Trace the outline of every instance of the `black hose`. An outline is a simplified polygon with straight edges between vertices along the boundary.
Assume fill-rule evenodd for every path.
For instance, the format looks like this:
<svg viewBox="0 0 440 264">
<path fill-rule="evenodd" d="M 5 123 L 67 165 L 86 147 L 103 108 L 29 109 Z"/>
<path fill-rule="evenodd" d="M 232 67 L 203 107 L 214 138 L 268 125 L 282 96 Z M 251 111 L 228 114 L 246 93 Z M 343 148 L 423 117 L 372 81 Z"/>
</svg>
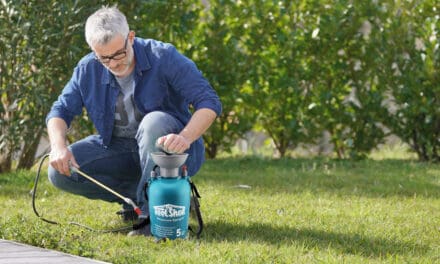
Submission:
<svg viewBox="0 0 440 264">
<path fill-rule="evenodd" d="M 46 158 L 47 158 L 51 155 L 49 154 L 45 154 L 41 159 L 38 167 L 37 174 L 35 179 L 34 186 L 32 192 L 32 205 L 34 213 L 42 220 L 48 223 L 53 224 L 59 224 L 58 222 L 51 220 L 49 220 L 45 218 L 40 215 L 36 208 L 35 202 L 36 198 L 37 188 L 41 172 L 41 169 L 44 162 Z"/>
</svg>

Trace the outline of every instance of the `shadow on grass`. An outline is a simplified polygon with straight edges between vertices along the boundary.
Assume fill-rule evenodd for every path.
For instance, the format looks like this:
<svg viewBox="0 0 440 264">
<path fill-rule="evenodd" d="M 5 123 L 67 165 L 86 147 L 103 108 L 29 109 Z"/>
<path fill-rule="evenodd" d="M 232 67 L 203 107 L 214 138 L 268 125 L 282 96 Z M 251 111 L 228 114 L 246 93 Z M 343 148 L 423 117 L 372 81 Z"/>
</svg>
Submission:
<svg viewBox="0 0 440 264">
<path fill-rule="evenodd" d="M 257 223 L 246 225 L 239 225 L 222 222 L 211 222 L 206 225 L 206 233 L 202 235 L 202 239 L 209 242 L 224 241 L 232 242 L 237 241 L 251 241 L 267 243 L 279 245 L 280 244 L 290 244 L 294 243 L 301 247 L 308 249 L 318 248 L 322 250 L 331 249 L 347 254 L 359 255 L 366 257 L 380 257 L 390 255 L 404 255 L 409 253 L 412 255 L 424 255 L 430 248 L 426 245 L 421 245 L 404 242 L 394 241 L 391 239 L 366 237 L 362 235 L 330 232 L 321 230 L 305 229 L 292 229 L 280 227 L 274 227 L 270 225 Z"/>
<path fill-rule="evenodd" d="M 344 195 L 372 196 L 376 197 L 399 196 L 409 197 L 418 196 L 440 198 L 440 186 L 438 182 L 440 178 L 440 165 L 425 163 L 410 160 L 369 160 L 355 161 L 318 158 L 310 159 L 263 159 L 255 157 L 246 157 L 244 158 L 231 158 L 208 161 L 194 179 L 196 183 L 200 181 L 209 184 L 220 184 L 231 187 L 240 184 L 256 187 L 263 192 L 298 192 L 309 191 L 313 193 L 329 192 Z"/>
</svg>

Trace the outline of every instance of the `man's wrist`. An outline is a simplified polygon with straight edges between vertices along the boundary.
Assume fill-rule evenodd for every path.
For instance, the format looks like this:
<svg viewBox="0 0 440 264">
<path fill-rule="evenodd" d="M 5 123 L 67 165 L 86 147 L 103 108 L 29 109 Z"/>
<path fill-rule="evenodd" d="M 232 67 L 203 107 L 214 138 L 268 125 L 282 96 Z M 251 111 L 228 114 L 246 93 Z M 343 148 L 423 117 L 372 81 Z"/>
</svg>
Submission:
<svg viewBox="0 0 440 264">
<path fill-rule="evenodd" d="M 194 139 L 189 135 L 189 131 L 186 129 L 185 129 L 180 132 L 182 133 L 179 133 L 179 136 L 183 137 L 188 143 L 189 144 L 190 144 L 196 139 Z"/>
<path fill-rule="evenodd" d="M 64 142 L 62 143 L 53 143 L 49 146 L 51 146 L 51 149 L 62 149 L 67 148 L 67 146 Z"/>
</svg>

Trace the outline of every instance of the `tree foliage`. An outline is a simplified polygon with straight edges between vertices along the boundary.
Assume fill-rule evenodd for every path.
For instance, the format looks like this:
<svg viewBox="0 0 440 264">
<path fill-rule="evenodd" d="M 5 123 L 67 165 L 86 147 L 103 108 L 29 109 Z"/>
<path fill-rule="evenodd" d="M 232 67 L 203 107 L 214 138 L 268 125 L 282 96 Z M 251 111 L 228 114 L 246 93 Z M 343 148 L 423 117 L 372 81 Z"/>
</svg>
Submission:
<svg viewBox="0 0 440 264">
<path fill-rule="evenodd" d="M 204 136 L 208 158 L 214 158 L 219 151 L 229 151 L 236 141 L 245 133 L 251 129 L 254 123 L 255 115 L 251 108 L 250 102 L 253 98 L 245 90 L 244 84 L 248 78 L 246 69 L 249 68 L 246 59 L 246 54 L 240 43 L 240 37 L 243 32 L 242 30 L 241 19 L 237 17 L 237 8 L 234 1 L 214 0 L 216 1 L 209 1 L 209 5 L 201 13 L 200 19 L 207 23 L 200 23 L 194 35 L 194 47 L 190 55 L 202 70 L 204 75 L 208 79 L 219 95 L 221 99 L 223 109 L 221 114 Z"/>
<path fill-rule="evenodd" d="M 336 153 L 339 158 L 357 158 L 362 157 L 384 140 L 385 134 L 382 129 L 383 125 L 377 117 L 383 115 L 385 111 L 382 106 L 382 96 L 377 85 L 376 67 L 380 67 L 380 63 L 377 59 L 378 45 L 377 36 L 381 34 L 380 30 L 382 19 L 386 18 L 381 8 L 381 3 L 368 1 L 342 1 L 335 5 L 326 4 L 312 7 L 309 11 L 316 17 L 315 22 L 311 21 L 313 28 L 308 35 L 310 43 L 310 55 L 313 59 L 309 63 L 313 77 L 310 81 L 312 87 L 313 101 L 310 106 L 313 110 L 312 121 L 317 125 L 321 131 L 328 131 Z"/>
<path fill-rule="evenodd" d="M 383 47 L 381 55 L 383 66 L 380 72 L 380 84 L 389 101 L 388 113 L 384 122 L 393 132 L 410 145 L 417 154 L 420 160 L 427 161 L 440 161 L 440 21 L 439 11 L 440 5 L 438 1 L 418 1 L 414 2 L 403 2 L 389 7 L 393 19 L 387 21 L 383 35 Z"/>
<path fill-rule="evenodd" d="M 311 97 L 309 77 L 311 73 L 308 67 L 309 59 L 307 47 L 307 32 L 304 27 L 308 24 L 302 15 L 305 10 L 304 5 L 287 1 L 280 1 L 276 2 L 256 0 L 247 4 L 241 3 L 236 8 L 242 12 L 237 16 L 243 21 L 244 33 L 241 38 L 247 54 L 246 64 L 249 65 L 248 74 L 248 80 L 245 87 L 251 91 L 252 99 L 249 103 L 253 106 L 253 110 L 258 116 L 258 124 L 269 134 L 281 156 L 284 156 L 287 150 L 308 141 L 313 133 L 313 124 L 309 122 L 309 111 L 308 107 Z"/>
<path fill-rule="evenodd" d="M 52 103 L 70 77 L 73 67 L 89 50 L 84 40 L 84 19 L 103 4 L 117 4 L 127 16 L 130 26 L 140 37 L 157 39 L 174 44 L 180 51 L 195 61 L 203 73 L 217 91 L 223 103 L 223 113 L 204 136 L 209 157 L 214 158 L 219 151 L 228 151 L 236 140 L 252 129 L 263 129 L 273 141 L 281 156 L 302 143 L 317 142 L 324 132 L 328 132 L 336 154 L 339 158 L 361 158 L 383 141 L 388 133 L 397 135 L 411 146 L 421 160 L 439 161 L 440 135 L 440 88 L 439 71 L 440 57 L 438 1 L 351 1 L 307 0 L 285 1 L 242 0 L 182 1 L 100 1 L 72 0 L 68 1 L 2 0 L 0 4 L 0 131 L 0 171 L 11 170 L 13 160 L 17 160 L 17 167 L 24 168 L 32 165 L 38 141 L 45 132 L 44 119 Z M 85 114 L 77 118 L 68 137 L 70 141 L 76 140 L 93 131 L 93 127 Z"/>
<path fill-rule="evenodd" d="M 80 26 L 78 21 L 81 8 L 74 3 L 51 1 L 44 2 L 38 1 L 1 1 L 0 6 L 0 17 L 1 25 L 0 34 L 1 56 L 0 61 L 1 113 L 1 134 L 0 163 L 1 171 L 10 169 L 13 154 L 18 155 L 18 168 L 27 168 L 33 164 L 35 152 L 44 129 L 44 118 L 57 94 L 63 86 L 70 69 L 78 47 L 74 44 L 79 36 L 77 32 Z"/>
</svg>

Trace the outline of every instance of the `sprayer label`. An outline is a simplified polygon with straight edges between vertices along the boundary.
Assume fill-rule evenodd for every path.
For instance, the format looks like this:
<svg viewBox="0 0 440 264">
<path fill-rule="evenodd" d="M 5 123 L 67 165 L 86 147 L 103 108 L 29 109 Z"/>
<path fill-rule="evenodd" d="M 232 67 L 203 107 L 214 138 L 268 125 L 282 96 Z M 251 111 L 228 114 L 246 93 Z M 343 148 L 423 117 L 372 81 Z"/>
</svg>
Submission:
<svg viewBox="0 0 440 264">
<path fill-rule="evenodd" d="M 158 217 L 172 218 L 176 217 L 180 217 L 185 215 L 185 206 L 181 206 L 170 204 L 164 204 L 166 205 L 154 206 L 155 215 Z"/>
</svg>

